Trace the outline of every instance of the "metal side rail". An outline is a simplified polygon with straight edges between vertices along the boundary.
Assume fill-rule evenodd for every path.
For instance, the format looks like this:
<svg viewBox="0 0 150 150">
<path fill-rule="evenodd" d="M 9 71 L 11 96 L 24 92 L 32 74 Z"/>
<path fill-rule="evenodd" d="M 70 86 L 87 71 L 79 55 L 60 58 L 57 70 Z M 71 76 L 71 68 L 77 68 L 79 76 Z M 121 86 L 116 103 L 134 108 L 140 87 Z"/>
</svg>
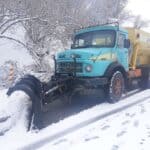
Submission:
<svg viewBox="0 0 150 150">
<path fill-rule="evenodd" d="M 150 99 L 150 94 L 147 96 L 142 96 L 142 98 L 137 97 L 137 100 L 136 100 L 132 102 L 130 101 L 126 104 L 119 106 L 121 107 L 114 108 L 106 112 L 98 114 L 98 115 L 94 117 L 87 120 L 85 120 L 70 127 L 69 127 L 66 129 L 57 133 L 53 134 L 42 139 L 38 139 L 37 141 L 21 148 L 19 149 L 24 150 L 30 150 L 37 149 L 55 140 L 73 132 L 75 132 L 75 131 L 87 126 L 88 125 L 96 122 L 97 121 L 101 120 L 105 118 L 115 114 L 126 109 L 131 107 L 135 105 L 143 102 L 149 99 Z M 132 93 L 132 92 L 129 93 L 129 97 L 127 98 L 129 98 L 135 94 L 135 93 L 139 93 L 139 90 L 136 91 Z M 121 100 L 125 101 L 124 100 L 127 96 L 127 95 Z M 114 106 L 116 105 L 115 103 Z M 140 93 L 142 93 L 141 91 Z"/>
</svg>

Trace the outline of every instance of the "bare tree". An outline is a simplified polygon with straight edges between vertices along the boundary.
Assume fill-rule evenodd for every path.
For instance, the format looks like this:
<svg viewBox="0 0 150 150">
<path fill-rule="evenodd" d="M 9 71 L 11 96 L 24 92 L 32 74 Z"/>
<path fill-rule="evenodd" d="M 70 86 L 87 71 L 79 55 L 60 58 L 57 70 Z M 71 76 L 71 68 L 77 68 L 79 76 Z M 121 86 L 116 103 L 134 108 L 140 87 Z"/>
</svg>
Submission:
<svg viewBox="0 0 150 150">
<path fill-rule="evenodd" d="M 49 44 L 52 40 L 57 39 L 61 41 L 65 47 L 72 34 L 74 30 L 79 28 L 97 24 L 106 23 L 108 20 L 108 18 L 117 18 L 121 23 L 124 15 L 123 9 L 127 3 L 127 0 L 91 0 L 39 0 L 6 0 L 5 1 L 0 0 L 0 38 L 7 38 L 5 33 L 9 28 L 18 23 L 21 23 L 24 27 L 26 31 L 26 41 L 21 41 L 18 39 L 14 39 L 14 41 L 19 43 L 26 47 L 30 53 L 34 58 L 40 66 L 42 58 L 48 53 Z M 13 40 L 13 37 L 8 37 L 9 40 Z"/>
</svg>

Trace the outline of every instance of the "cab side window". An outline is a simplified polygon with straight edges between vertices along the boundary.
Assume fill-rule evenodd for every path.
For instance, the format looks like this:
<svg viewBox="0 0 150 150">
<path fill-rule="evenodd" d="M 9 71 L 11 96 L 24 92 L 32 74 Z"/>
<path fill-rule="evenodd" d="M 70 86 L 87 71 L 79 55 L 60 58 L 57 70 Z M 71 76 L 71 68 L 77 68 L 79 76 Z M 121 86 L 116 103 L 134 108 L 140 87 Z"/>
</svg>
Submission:
<svg viewBox="0 0 150 150">
<path fill-rule="evenodd" d="M 125 35 L 120 33 L 118 37 L 118 48 L 124 48 L 124 40 L 126 39 Z"/>
</svg>

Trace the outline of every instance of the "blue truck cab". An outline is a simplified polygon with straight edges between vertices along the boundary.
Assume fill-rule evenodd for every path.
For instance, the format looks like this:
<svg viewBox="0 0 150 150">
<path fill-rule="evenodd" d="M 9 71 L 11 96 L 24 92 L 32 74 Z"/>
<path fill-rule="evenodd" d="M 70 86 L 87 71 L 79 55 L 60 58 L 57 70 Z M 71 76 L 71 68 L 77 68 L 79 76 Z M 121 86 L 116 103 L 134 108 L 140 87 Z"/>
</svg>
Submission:
<svg viewBox="0 0 150 150">
<path fill-rule="evenodd" d="M 90 88 L 107 86 L 104 88 L 111 90 L 113 90 L 109 88 L 113 85 L 112 84 L 114 76 L 117 75 L 116 84 L 116 88 L 120 88 L 118 91 L 118 96 L 115 96 L 115 99 L 120 98 L 120 95 L 123 90 L 123 86 L 126 78 L 126 74 L 129 69 L 128 56 L 129 41 L 128 40 L 128 34 L 126 30 L 122 29 L 118 26 L 110 26 L 106 25 L 102 26 L 98 26 L 90 27 L 82 29 L 75 33 L 74 39 L 72 44 L 71 49 L 65 51 L 58 54 L 55 61 L 56 62 L 56 66 L 55 70 L 56 74 L 62 77 L 70 76 L 75 78 L 75 83 L 84 83 L 85 87 Z M 119 81 L 118 78 L 122 78 Z"/>
<path fill-rule="evenodd" d="M 74 42 L 71 49 L 64 52 L 59 53 L 57 57 L 57 73 L 63 74 L 72 73 L 73 73 L 74 69 L 74 59 L 76 59 L 76 73 L 75 73 L 77 77 L 99 77 L 104 76 L 105 73 L 107 69 L 112 63 L 116 62 L 120 64 L 127 72 L 129 68 L 128 65 L 128 49 L 124 47 L 124 40 L 128 38 L 128 36 L 127 31 L 126 31 L 115 26 L 96 26 L 98 27 L 93 27 L 80 30 L 79 32 L 75 33 Z"/>
</svg>

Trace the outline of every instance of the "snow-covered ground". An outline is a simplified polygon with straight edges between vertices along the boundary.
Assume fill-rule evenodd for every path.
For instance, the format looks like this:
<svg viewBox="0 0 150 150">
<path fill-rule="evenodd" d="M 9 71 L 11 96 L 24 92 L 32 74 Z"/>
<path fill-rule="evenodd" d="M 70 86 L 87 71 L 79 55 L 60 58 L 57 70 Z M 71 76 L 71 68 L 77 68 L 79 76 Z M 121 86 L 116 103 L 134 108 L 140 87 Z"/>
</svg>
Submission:
<svg viewBox="0 0 150 150">
<path fill-rule="evenodd" d="M 101 149 L 106 150 L 149 150 L 150 144 L 150 121 L 149 117 L 150 113 L 150 98 L 131 107 L 106 117 L 87 125 L 82 123 L 95 117 L 106 112 L 111 111 L 124 106 L 130 104 L 139 100 L 150 96 L 150 89 L 125 99 L 113 105 L 105 103 L 98 105 L 63 120 L 55 124 L 50 125 L 46 128 L 40 131 L 36 132 L 26 132 L 26 120 L 27 110 L 30 105 L 30 101 L 27 95 L 22 92 L 17 92 L 12 95 L 9 99 L 6 95 L 6 90 L 2 90 L 4 91 L 0 91 L 0 112 L 4 111 L 3 115 L 12 117 L 16 118 L 15 123 L 13 123 L 13 127 L 4 135 L 0 135 L 0 147 L 6 150 L 19 149 L 27 149 L 25 150 L 34 149 L 45 150 L 49 149 L 54 150 L 69 150 L 92 149 L 97 150 Z M 22 105 L 21 109 L 17 109 L 18 106 Z M 15 111 L 18 115 L 14 114 Z M 10 125 L 10 122 L 7 123 Z"/>
<path fill-rule="evenodd" d="M 82 149 L 91 150 L 91 149 L 98 150 L 100 149 L 105 150 L 149 150 L 150 146 L 150 122 L 149 118 L 150 112 L 149 107 L 150 109 L 150 97 L 148 100 L 142 103 L 136 105 L 121 112 L 119 112 L 102 120 L 100 120 L 77 131 L 54 141 L 40 149 L 46 150 L 49 147 L 54 150 L 64 149 L 65 150 L 84 150 Z M 132 96 L 130 100 L 134 100 Z M 87 116 L 89 116 L 88 113 Z"/>
</svg>

